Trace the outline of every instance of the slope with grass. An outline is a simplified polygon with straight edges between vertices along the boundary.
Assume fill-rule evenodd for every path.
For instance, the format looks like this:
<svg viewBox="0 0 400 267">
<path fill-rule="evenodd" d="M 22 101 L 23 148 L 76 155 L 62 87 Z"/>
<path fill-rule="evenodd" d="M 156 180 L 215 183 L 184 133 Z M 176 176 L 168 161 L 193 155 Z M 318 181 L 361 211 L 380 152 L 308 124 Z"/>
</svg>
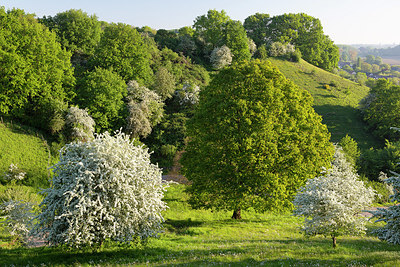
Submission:
<svg viewBox="0 0 400 267">
<path fill-rule="evenodd" d="M 310 92 L 314 99 L 314 107 L 317 113 L 320 114 L 332 135 L 331 140 L 336 143 L 347 134 L 356 140 L 361 149 L 368 149 L 371 147 L 379 147 L 384 145 L 366 130 L 366 126 L 361 117 L 358 107 L 359 103 L 369 92 L 369 88 L 318 68 L 310 64 L 303 60 L 297 63 L 275 58 L 268 59 L 281 70 L 283 74 L 301 88 Z"/>
<path fill-rule="evenodd" d="M 130 247 L 124 247 L 109 244 L 98 251 L 82 250 L 64 250 L 60 248 L 0 248 L 0 265 L 33 266 L 111 266 L 128 265 L 151 266 L 208 266 L 212 265 L 235 266 L 371 266 L 377 265 L 392 266 L 400 266 L 400 246 L 388 244 L 370 236 L 358 237 L 338 237 L 338 248 L 333 248 L 329 237 L 322 236 L 306 239 L 298 232 L 302 220 L 289 214 L 261 214 L 253 212 L 243 212 L 243 220 L 230 220 L 230 212 L 199 210 L 192 210 L 186 201 L 185 185 L 173 185 L 168 188 L 165 199 L 170 208 L 164 214 L 165 220 L 164 227 L 165 231 L 156 239 L 151 239 L 146 246 Z M 370 223 L 369 228 L 375 227 Z"/>
<path fill-rule="evenodd" d="M 8 169 L 11 163 L 15 164 L 26 173 L 24 184 L 37 188 L 48 186 L 49 172 L 48 168 L 54 160 L 50 153 L 47 143 L 40 133 L 35 129 L 22 126 L 15 123 L 7 122 L 9 123 L 0 123 L 0 176 L 2 176 Z"/>
</svg>

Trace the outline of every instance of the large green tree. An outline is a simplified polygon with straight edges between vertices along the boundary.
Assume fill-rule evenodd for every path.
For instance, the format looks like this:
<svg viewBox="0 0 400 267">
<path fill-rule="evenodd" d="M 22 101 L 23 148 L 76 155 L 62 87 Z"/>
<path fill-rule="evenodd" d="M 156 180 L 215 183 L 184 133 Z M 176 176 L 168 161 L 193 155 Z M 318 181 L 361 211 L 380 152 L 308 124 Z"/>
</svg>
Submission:
<svg viewBox="0 0 400 267">
<path fill-rule="evenodd" d="M 70 61 L 71 54 L 62 49 L 60 45 L 57 41 L 56 35 L 50 31 L 43 25 L 37 22 L 33 15 L 26 14 L 21 10 L 15 9 L 7 11 L 0 6 L 0 113 L 9 114 L 14 117 L 25 120 L 26 123 L 35 124 L 36 127 L 47 128 L 49 123 L 49 119 L 53 114 L 55 107 L 61 102 L 68 101 L 73 95 L 72 89 L 75 82 L 73 75 L 73 70 Z"/>
<path fill-rule="evenodd" d="M 400 86 L 394 84 L 390 81 L 386 79 L 379 79 L 364 102 L 364 119 L 369 125 L 374 134 L 382 138 L 398 140 L 400 135 L 398 131 L 391 130 L 391 127 L 400 127 Z"/>
<path fill-rule="evenodd" d="M 333 152 L 333 147 L 329 141 L 330 135 L 326 126 L 321 123 L 321 117 L 317 115 L 312 107 L 312 98 L 308 92 L 300 89 L 282 75 L 270 62 L 260 61 L 244 62 L 233 65 L 219 72 L 208 86 L 201 91 L 199 105 L 188 125 L 188 143 L 182 160 L 185 175 L 192 182 L 189 191 L 191 193 L 190 202 L 196 209 L 201 207 L 234 210 L 233 218 L 240 218 L 240 211 L 253 207 L 258 211 L 292 209 L 291 201 L 297 189 L 304 184 L 306 180 L 318 174 L 323 166 L 328 166 Z"/>
<path fill-rule="evenodd" d="M 331 39 L 323 33 L 323 28 L 319 19 L 310 16 L 303 13 L 293 14 L 284 14 L 270 18 L 267 14 L 257 14 L 247 17 L 244 25 L 249 35 L 259 46 L 263 44 L 269 46 L 274 42 L 289 43 L 293 44 L 301 52 L 303 59 L 314 65 L 327 70 L 332 70 L 337 66 L 339 59 L 339 51 L 338 47 L 334 45 Z"/>
<path fill-rule="evenodd" d="M 126 83 L 131 80 L 135 80 L 146 84 L 151 81 L 152 73 L 150 66 L 150 58 L 151 56 L 147 46 L 143 39 L 136 29 L 129 25 L 120 23 L 116 24 L 112 23 L 105 28 L 92 60 L 93 66 L 101 67 L 106 69 L 111 68 L 124 79 Z"/>
<path fill-rule="evenodd" d="M 246 32 L 241 22 L 232 20 L 227 15 L 223 9 L 221 12 L 214 10 L 209 10 L 207 14 L 197 17 L 194 23 L 195 35 L 198 38 L 204 41 L 206 45 L 204 53 L 209 55 L 213 49 L 225 45 L 230 48 L 233 55 L 233 61 L 238 61 L 248 59 L 251 57 Z"/>
<path fill-rule="evenodd" d="M 112 71 L 100 68 L 96 68 L 95 70 L 87 74 L 78 87 L 78 96 L 76 102 L 83 108 L 87 108 L 89 113 L 95 121 L 96 123 L 95 127 L 97 132 L 101 132 L 107 130 L 115 130 L 124 125 L 124 116 L 123 112 L 125 105 L 124 98 L 127 94 L 127 86 L 121 77 Z"/>
<path fill-rule="evenodd" d="M 252 39 L 256 44 L 258 46 L 264 45 L 268 37 L 266 31 L 267 28 L 271 18 L 269 14 L 256 13 L 256 14 L 250 16 L 246 18 L 243 25 L 245 29 L 247 32 L 248 37 Z"/>
<path fill-rule="evenodd" d="M 82 54 L 92 54 L 100 39 L 101 33 L 101 25 L 96 15 L 89 15 L 81 10 L 72 9 L 67 11 L 56 14 L 54 17 L 48 16 L 43 17 L 40 21 L 52 30 L 56 32 L 62 46 L 73 53 Z"/>
</svg>

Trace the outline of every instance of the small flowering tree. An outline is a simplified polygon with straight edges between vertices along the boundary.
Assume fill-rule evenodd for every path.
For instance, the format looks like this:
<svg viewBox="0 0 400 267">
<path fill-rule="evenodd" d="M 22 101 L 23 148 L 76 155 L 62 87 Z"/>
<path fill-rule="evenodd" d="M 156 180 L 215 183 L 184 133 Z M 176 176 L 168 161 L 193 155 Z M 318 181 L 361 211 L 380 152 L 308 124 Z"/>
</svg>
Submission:
<svg viewBox="0 0 400 267">
<path fill-rule="evenodd" d="M 228 46 L 223 45 L 225 46 L 214 48 L 213 50 L 210 57 L 210 61 L 214 69 L 221 69 L 226 66 L 230 65 L 232 62 L 232 55 L 231 51 Z"/>
<path fill-rule="evenodd" d="M 150 162 L 150 156 L 147 150 L 140 146 L 134 146 L 127 135 L 118 131 L 114 137 L 107 132 L 96 136 L 94 140 L 87 142 L 75 142 L 66 145 L 60 152 L 60 161 L 53 167 L 54 175 L 51 188 L 43 190 L 46 196 L 40 205 L 42 211 L 37 217 L 38 223 L 33 230 L 34 234 L 41 236 L 53 245 L 64 244 L 71 247 L 81 247 L 85 246 L 98 247 L 106 240 L 127 243 L 143 241 L 150 237 L 157 235 L 160 230 L 163 219 L 161 212 L 167 207 L 162 200 L 164 190 L 162 185 L 161 170 Z"/>
<path fill-rule="evenodd" d="M 27 202 L 10 200 L 0 205 L 1 214 L 0 218 L 3 220 L 0 220 L 0 224 L 3 225 L 6 231 L 17 240 L 21 241 L 25 245 L 28 241 L 29 237 L 29 233 L 32 226 L 31 222 L 35 215 L 34 208 L 34 204 Z"/>
<path fill-rule="evenodd" d="M 133 80 L 128 82 L 128 88 L 127 86 L 128 94 L 127 98 L 128 100 L 128 104 L 127 131 L 134 137 L 144 137 L 148 136 L 151 132 L 153 127 L 158 124 L 161 120 L 163 116 L 163 108 L 164 104 L 160 96 L 155 92 L 143 86 L 140 86 L 138 82 Z"/>
<path fill-rule="evenodd" d="M 180 89 L 175 92 L 179 100 L 179 104 L 182 105 L 194 105 L 198 104 L 199 101 L 200 87 L 196 85 L 193 85 L 189 83 L 185 83 L 182 88 L 183 89 Z"/>
<path fill-rule="evenodd" d="M 369 211 L 373 216 L 371 219 L 377 218 L 376 222 L 382 221 L 386 223 L 383 227 L 375 230 L 372 232 L 380 239 L 386 241 L 393 244 L 400 244 L 400 205 L 397 204 L 400 202 L 400 174 L 393 172 L 393 176 L 384 180 L 388 184 L 392 186 L 394 193 L 391 197 L 391 201 L 395 204 L 387 208 L 379 208 L 375 211 Z"/>
<path fill-rule="evenodd" d="M 333 247 L 336 247 L 336 237 L 349 234 L 360 234 L 365 233 L 365 228 L 366 218 L 362 217 L 358 215 L 361 211 L 371 205 L 375 192 L 370 188 L 366 188 L 352 167 L 346 160 L 341 148 L 336 148 L 336 150 L 332 164 L 332 169 L 328 170 L 324 175 L 309 180 L 304 187 L 300 189 L 294 200 L 295 209 L 294 214 L 298 216 L 304 216 L 305 220 L 304 226 L 302 230 L 306 236 L 313 236 L 319 234 L 332 237 L 333 243 Z"/>
<path fill-rule="evenodd" d="M 93 139 L 93 134 L 95 130 L 94 128 L 95 122 L 85 109 L 81 109 L 73 106 L 68 109 L 66 116 L 65 121 L 67 127 L 68 135 L 69 139 L 73 141 L 77 140 L 80 141 L 87 141 Z"/>
<path fill-rule="evenodd" d="M 11 163 L 7 172 L 4 173 L 3 178 L 4 179 L 6 183 L 11 183 L 13 184 L 24 179 L 26 174 L 24 171 L 19 168 L 18 167 L 16 164 Z"/>
</svg>

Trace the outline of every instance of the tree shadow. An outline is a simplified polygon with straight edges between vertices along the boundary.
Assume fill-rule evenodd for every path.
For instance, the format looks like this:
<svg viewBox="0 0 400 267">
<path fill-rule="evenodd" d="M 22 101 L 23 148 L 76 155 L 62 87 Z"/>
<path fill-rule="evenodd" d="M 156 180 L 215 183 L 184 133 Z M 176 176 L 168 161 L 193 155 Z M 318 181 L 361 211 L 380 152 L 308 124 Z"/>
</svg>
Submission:
<svg viewBox="0 0 400 267">
<path fill-rule="evenodd" d="M 371 132 L 368 131 L 368 126 L 363 120 L 360 111 L 356 108 L 350 106 L 328 105 L 315 105 L 314 108 L 317 113 L 322 116 L 323 119 L 322 122 L 327 125 L 328 129 L 332 134 L 331 139 L 334 142 L 338 142 L 347 134 L 353 138 L 358 144 L 361 149 L 364 150 L 368 149 L 371 147 L 379 147 L 383 146 L 383 142 L 374 137 Z"/>
</svg>

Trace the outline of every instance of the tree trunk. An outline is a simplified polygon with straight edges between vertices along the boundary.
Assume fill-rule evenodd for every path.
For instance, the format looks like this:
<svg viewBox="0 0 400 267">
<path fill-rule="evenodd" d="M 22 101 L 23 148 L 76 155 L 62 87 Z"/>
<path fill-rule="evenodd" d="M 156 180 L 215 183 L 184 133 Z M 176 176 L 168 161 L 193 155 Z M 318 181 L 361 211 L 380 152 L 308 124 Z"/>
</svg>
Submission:
<svg viewBox="0 0 400 267">
<path fill-rule="evenodd" d="M 336 240 L 336 236 L 333 236 L 332 234 L 333 248 L 336 248 L 337 247 Z"/>
<path fill-rule="evenodd" d="M 232 219 L 242 219 L 241 216 L 241 210 L 242 209 L 238 208 L 234 210 L 232 217 Z"/>
</svg>

